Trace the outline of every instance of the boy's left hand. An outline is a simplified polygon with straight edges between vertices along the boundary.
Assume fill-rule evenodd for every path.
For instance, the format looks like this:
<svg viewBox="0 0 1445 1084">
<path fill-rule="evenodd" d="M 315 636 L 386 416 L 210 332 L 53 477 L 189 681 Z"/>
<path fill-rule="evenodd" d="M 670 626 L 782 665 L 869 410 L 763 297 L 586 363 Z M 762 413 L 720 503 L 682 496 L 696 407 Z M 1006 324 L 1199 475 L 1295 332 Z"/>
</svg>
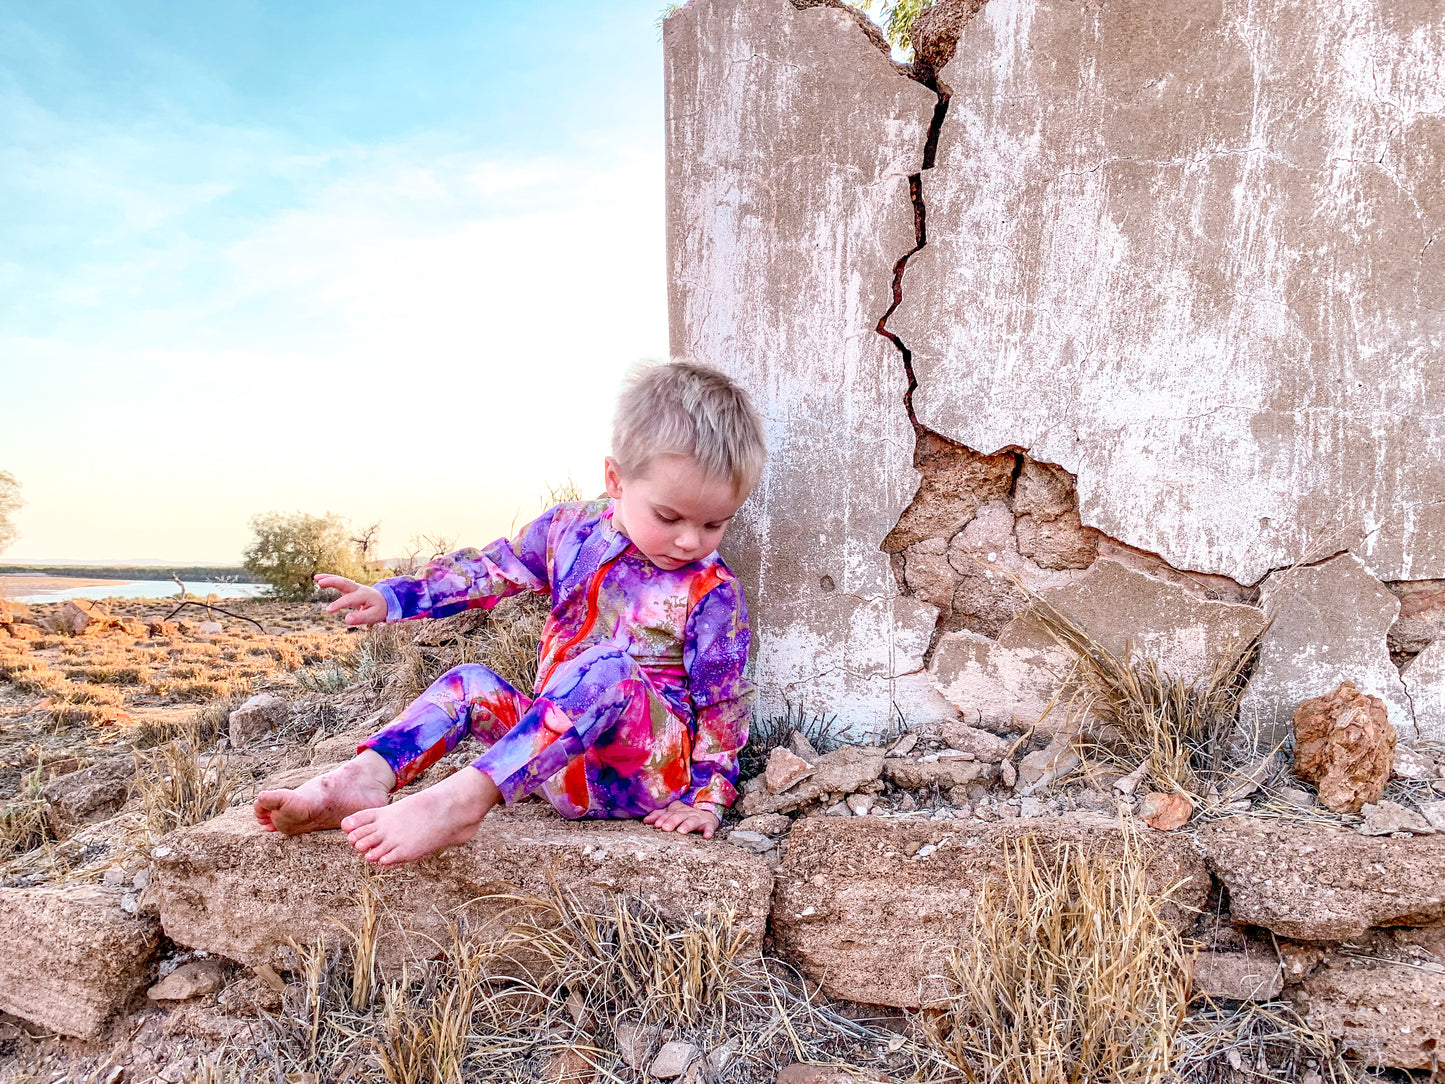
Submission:
<svg viewBox="0 0 1445 1084">
<path fill-rule="evenodd" d="M 644 822 L 655 826 L 664 831 L 675 831 L 681 834 L 687 834 L 695 831 L 701 833 L 705 839 L 711 839 L 720 824 L 718 815 L 707 810 L 695 808 L 679 800 L 675 800 L 665 809 L 653 811 L 644 817 Z"/>
</svg>

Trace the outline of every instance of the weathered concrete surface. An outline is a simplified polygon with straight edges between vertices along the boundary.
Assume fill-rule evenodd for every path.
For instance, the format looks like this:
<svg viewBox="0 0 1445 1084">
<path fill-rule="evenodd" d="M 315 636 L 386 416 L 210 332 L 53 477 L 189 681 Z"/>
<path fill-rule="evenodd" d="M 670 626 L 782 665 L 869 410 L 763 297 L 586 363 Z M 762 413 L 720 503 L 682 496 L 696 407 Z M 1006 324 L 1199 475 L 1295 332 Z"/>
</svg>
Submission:
<svg viewBox="0 0 1445 1084">
<path fill-rule="evenodd" d="M 1194 968 L 1192 989 L 1194 994 L 1204 994 L 1217 999 L 1266 1001 L 1278 996 L 1283 988 L 1284 980 L 1279 961 L 1274 953 L 1257 949 L 1231 952 L 1204 952 L 1197 956 Z"/>
<path fill-rule="evenodd" d="M 942 994 L 948 955 L 968 940 L 978 885 L 1001 869 L 1004 841 L 1031 833 L 1044 842 L 1072 840 L 1102 850 L 1120 847 L 1120 830 L 1112 819 L 1076 814 L 1068 818 L 1023 820 L 990 824 L 973 821 L 927 822 L 871 818 L 805 818 L 794 825 L 779 874 L 773 913 L 773 933 L 779 948 L 833 996 L 864 1003 L 915 1008 Z M 1187 836 L 1143 831 L 1138 840 L 1150 858 L 1150 874 L 1159 886 L 1186 881 L 1175 899 L 1185 910 L 1200 907 L 1211 885 L 1202 860 Z M 1182 920 L 1186 912 L 1176 907 L 1170 914 Z"/>
<path fill-rule="evenodd" d="M 1236 817 L 1213 822 L 1202 829 L 1198 838 L 1211 871 L 1227 888 L 1234 921 L 1262 926 L 1278 935 L 1304 941 L 1337 941 L 1359 936 L 1372 926 L 1427 926 L 1445 924 L 1445 836 L 1375 837 L 1332 826 Z"/>
<path fill-rule="evenodd" d="M 1427 972 L 1415 967 L 1383 964 L 1370 966 L 1353 961 L 1332 964 L 1307 978 L 1295 996 L 1308 1023 L 1341 1042 L 1346 1053 L 1352 1054 L 1371 1065 L 1410 1069 L 1434 1069 L 1445 1045 L 1445 974 Z"/>
<path fill-rule="evenodd" d="M 1390 721 L 1403 741 L 1416 740 L 1417 734 L 1409 697 L 1387 650 L 1386 635 L 1399 610 L 1399 600 L 1370 574 L 1358 557 L 1347 553 L 1320 564 L 1273 574 L 1262 585 L 1260 605 L 1274 620 L 1241 703 L 1241 723 L 1247 730 L 1257 725 L 1265 742 L 1272 745 L 1289 731 L 1295 710 L 1303 701 L 1326 694 L 1345 681 L 1385 702 Z"/>
<path fill-rule="evenodd" d="M 751 589 L 762 712 L 779 711 L 783 700 L 826 708 L 858 737 L 884 730 L 899 710 L 910 722 L 951 715 L 922 670 L 936 614 L 932 607 L 901 595 L 881 545 L 919 484 L 912 462 L 914 436 L 904 404 L 909 382 L 897 349 L 873 329 L 892 303 L 893 266 L 917 244 L 908 176 L 919 171 L 937 97 L 899 71 L 847 12 L 826 5 L 798 9 L 786 0 L 700 0 L 667 19 L 664 28 L 668 156 L 669 297 L 672 351 L 725 370 L 747 387 L 766 422 L 770 453 L 766 476 L 730 531 L 725 555 Z"/>
<path fill-rule="evenodd" d="M 1253 606 L 1206 599 L 1178 583 L 1167 582 L 1108 558 L 1100 558 L 1073 583 L 1038 592 L 1040 596 L 1094 637 L 1103 647 L 1121 657 L 1130 643 L 1136 658 L 1152 658 L 1164 671 L 1194 683 L 1208 678 L 1220 660 L 1235 660 L 1266 622 L 1265 613 Z M 1063 684 L 1072 663 L 1071 656 L 1030 616 L 1024 613 L 1005 626 L 995 642 L 971 632 L 944 634 L 929 667 L 941 693 L 970 719 L 979 718 L 984 725 L 1003 728 L 1034 724 Z M 1056 731 L 1066 723 L 1066 711 L 1056 709 L 1043 722 L 1041 732 Z"/>
<path fill-rule="evenodd" d="M 733 909 L 755 946 L 761 942 L 770 902 L 772 874 L 764 860 L 738 849 L 662 832 L 635 823 L 565 822 L 537 802 L 489 815 L 473 841 L 411 866 L 386 871 L 371 883 L 382 896 L 378 958 L 387 969 L 435 954 L 432 939 L 445 944 L 449 923 L 464 915 L 473 925 L 495 917 L 515 904 L 485 897 L 521 891 L 546 898 L 551 875 L 584 906 L 608 906 L 618 892 L 642 898 L 676 921 L 700 914 L 708 907 Z M 262 831 L 248 808 L 170 835 L 154 853 L 152 885 L 166 934 L 179 944 L 220 954 L 250 965 L 279 965 L 288 936 L 300 942 L 339 937 L 338 923 L 357 930 L 364 863 L 337 830 L 290 838 Z"/>
<path fill-rule="evenodd" d="M 910 260 L 891 328 L 910 346 L 919 385 L 913 401 L 922 424 L 983 453 L 1014 445 L 1077 474 L 1082 522 L 1184 568 L 1227 574 L 1245 583 L 1313 555 L 1352 548 L 1382 580 L 1445 575 L 1445 383 L 1439 379 L 1445 339 L 1445 249 L 1435 241 L 1445 222 L 1445 24 L 1431 0 L 1373 0 L 1330 6 L 1139 0 L 1081 5 L 1070 0 L 991 0 L 967 26 L 940 78 L 953 92 L 935 167 L 923 176 L 929 244 Z"/>
<path fill-rule="evenodd" d="M 1401 678 L 1411 703 L 1418 739 L 1445 743 L 1445 639 L 1430 644 L 1401 671 Z"/>
<path fill-rule="evenodd" d="M 98 1035 L 107 1019 L 129 1002 L 153 977 L 153 958 L 160 939 L 159 924 L 152 918 L 131 918 L 121 910 L 122 891 L 87 884 L 0 890 L 0 976 L 0 1009 L 65 1035 L 88 1038 Z"/>
</svg>

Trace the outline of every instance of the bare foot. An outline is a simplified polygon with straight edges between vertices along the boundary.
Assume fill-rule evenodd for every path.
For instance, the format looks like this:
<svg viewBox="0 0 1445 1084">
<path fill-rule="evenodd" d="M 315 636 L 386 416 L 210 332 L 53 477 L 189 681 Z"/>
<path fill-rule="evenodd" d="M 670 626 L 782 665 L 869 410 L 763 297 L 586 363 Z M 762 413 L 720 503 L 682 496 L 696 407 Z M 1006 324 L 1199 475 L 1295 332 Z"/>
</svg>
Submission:
<svg viewBox="0 0 1445 1084">
<path fill-rule="evenodd" d="M 353 846 L 371 862 L 390 865 L 413 861 L 444 847 L 464 842 L 473 837 L 481 820 L 500 799 L 500 793 L 491 779 L 473 766 L 466 766 L 439 783 L 383 808 L 368 808 L 347 816 L 340 824 Z"/>
<path fill-rule="evenodd" d="M 360 810 L 386 805 L 395 779 L 394 773 L 380 755 L 368 749 L 341 767 L 310 780 L 293 790 L 273 790 L 260 793 L 253 803 L 254 814 L 264 829 L 292 835 L 339 827 L 343 818 Z"/>
</svg>

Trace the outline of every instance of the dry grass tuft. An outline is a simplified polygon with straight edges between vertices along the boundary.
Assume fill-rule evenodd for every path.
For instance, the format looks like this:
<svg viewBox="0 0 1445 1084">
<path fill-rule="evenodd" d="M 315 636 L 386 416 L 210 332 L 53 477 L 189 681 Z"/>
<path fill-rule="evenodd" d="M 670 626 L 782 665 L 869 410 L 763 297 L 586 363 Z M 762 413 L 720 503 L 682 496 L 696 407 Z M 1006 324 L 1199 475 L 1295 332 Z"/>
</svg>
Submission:
<svg viewBox="0 0 1445 1084">
<path fill-rule="evenodd" d="M 836 1016 L 744 946 L 747 937 L 730 914 L 709 914 L 684 923 L 668 922 L 640 900 L 619 900 L 610 907 L 585 908 L 555 886 L 547 898 L 501 897 L 509 912 L 479 929 L 456 925 L 449 944 L 437 947 L 438 958 L 383 980 L 377 977 L 375 942 L 379 882 L 368 876 L 361 887 L 362 921 L 344 942 L 290 947 L 292 979 L 279 1014 L 262 1016 L 263 1034 L 253 1043 L 226 1049 L 214 1071 L 213 1080 L 272 1078 L 350 1079 L 365 1084 L 461 1084 L 465 1081 L 517 1082 L 555 1079 L 560 1059 L 592 1066 L 584 1078 L 613 1082 L 643 1079 L 643 1073 L 626 1066 L 617 1047 L 619 1027 L 638 1037 L 648 1060 L 667 1039 L 685 1039 L 705 1052 L 726 1048 L 732 1057 L 726 1073 L 707 1072 L 699 1079 L 771 1084 L 781 1066 L 797 1060 L 843 1061 L 914 1081 L 957 1078 L 957 1073 L 936 1055 L 890 1032 Z"/>
<path fill-rule="evenodd" d="M 0 806 L 0 866 L 17 856 L 58 838 L 53 829 L 47 804 L 41 794 L 42 769 L 38 767 L 26 776 L 17 794 Z"/>
<path fill-rule="evenodd" d="M 1136 659 L 1128 646 L 1122 656 L 1112 653 L 1072 620 L 1035 593 L 1028 592 L 1031 616 L 1074 658 L 1073 691 L 1068 707 L 1072 717 L 1083 720 L 1094 741 L 1093 750 L 1130 768 L 1147 763 L 1151 789 L 1204 797 L 1212 782 L 1224 780 L 1226 750 L 1239 714 L 1239 699 L 1268 625 L 1241 650 L 1230 650 L 1216 665 L 1208 680 L 1193 684 L 1161 670 L 1153 659 Z"/>
<path fill-rule="evenodd" d="M 1169 1078 L 1175 1036 L 1185 1015 L 1190 979 L 1190 955 L 1179 935 L 1161 913 L 1179 886 L 1153 891 L 1136 837 L 1126 828 L 1125 845 L 1119 854 L 1086 853 L 1077 843 L 1046 844 L 1026 835 L 1005 847 L 1003 871 L 997 879 L 985 880 L 977 896 L 974 937 L 966 955 L 955 956 L 951 970 L 959 992 L 942 1004 L 930 1024 L 933 1040 L 974 1084 L 1149 1084 Z"/>
<path fill-rule="evenodd" d="M 186 736 L 172 739 L 148 754 L 136 753 L 137 777 L 135 785 L 144 809 L 146 840 L 141 850 L 172 830 L 201 823 L 218 815 L 227 808 L 237 782 L 224 758 L 203 759 L 199 752 L 202 743 L 198 724 L 193 722 Z"/>
</svg>

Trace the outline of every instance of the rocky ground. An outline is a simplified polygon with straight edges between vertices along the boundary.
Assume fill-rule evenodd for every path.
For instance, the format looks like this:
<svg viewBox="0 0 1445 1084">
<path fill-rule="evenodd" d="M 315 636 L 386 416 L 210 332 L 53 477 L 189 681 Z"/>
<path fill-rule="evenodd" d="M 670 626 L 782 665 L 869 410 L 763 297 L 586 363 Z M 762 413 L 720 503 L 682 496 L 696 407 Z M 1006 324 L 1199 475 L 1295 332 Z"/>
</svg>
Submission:
<svg viewBox="0 0 1445 1084">
<path fill-rule="evenodd" d="M 1305 714 L 1341 737 L 1304 781 L 1284 752 L 1237 747 L 1189 791 L 1071 731 L 993 733 L 955 720 L 896 734 L 877 746 L 838 744 L 822 718 L 763 719 L 745 760 L 750 777 L 718 840 L 678 839 L 632 823 L 569 825 L 535 801 L 488 819 L 476 840 L 402 871 L 368 872 L 335 832 L 288 840 L 259 832 L 245 805 L 261 782 L 294 782 L 339 761 L 437 672 L 463 658 L 483 658 L 523 685 L 538 614 L 524 607 L 348 636 L 314 607 L 255 600 L 170 616 L 171 602 L 33 606 L 0 612 L 0 803 L 0 1081 L 448 1080 L 447 1056 L 465 1079 L 783 1081 L 964 1079 L 959 1065 L 990 1065 L 978 1035 L 998 1035 L 968 996 L 998 982 L 1021 911 L 1043 930 L 1045 870 L 1070 871 L 1051 930 L 1073 930 L 1091 871 L 1110 872 L 1107 956 L 1145 960 L 1152 1007 L 1178 1006 L 1170 1069 L 1183 1080 L 1330 1080 L 1340 1073 L 1429 1076 L 1445 1026 L 1445 749 L 1383 745 L 1367 704 L 1342 691 Z M 422 786 L 471 757 L 463 750 L 434 768 Z M 1019 868 L 1036 878 L 1018 898 Z"/>
</svg>

